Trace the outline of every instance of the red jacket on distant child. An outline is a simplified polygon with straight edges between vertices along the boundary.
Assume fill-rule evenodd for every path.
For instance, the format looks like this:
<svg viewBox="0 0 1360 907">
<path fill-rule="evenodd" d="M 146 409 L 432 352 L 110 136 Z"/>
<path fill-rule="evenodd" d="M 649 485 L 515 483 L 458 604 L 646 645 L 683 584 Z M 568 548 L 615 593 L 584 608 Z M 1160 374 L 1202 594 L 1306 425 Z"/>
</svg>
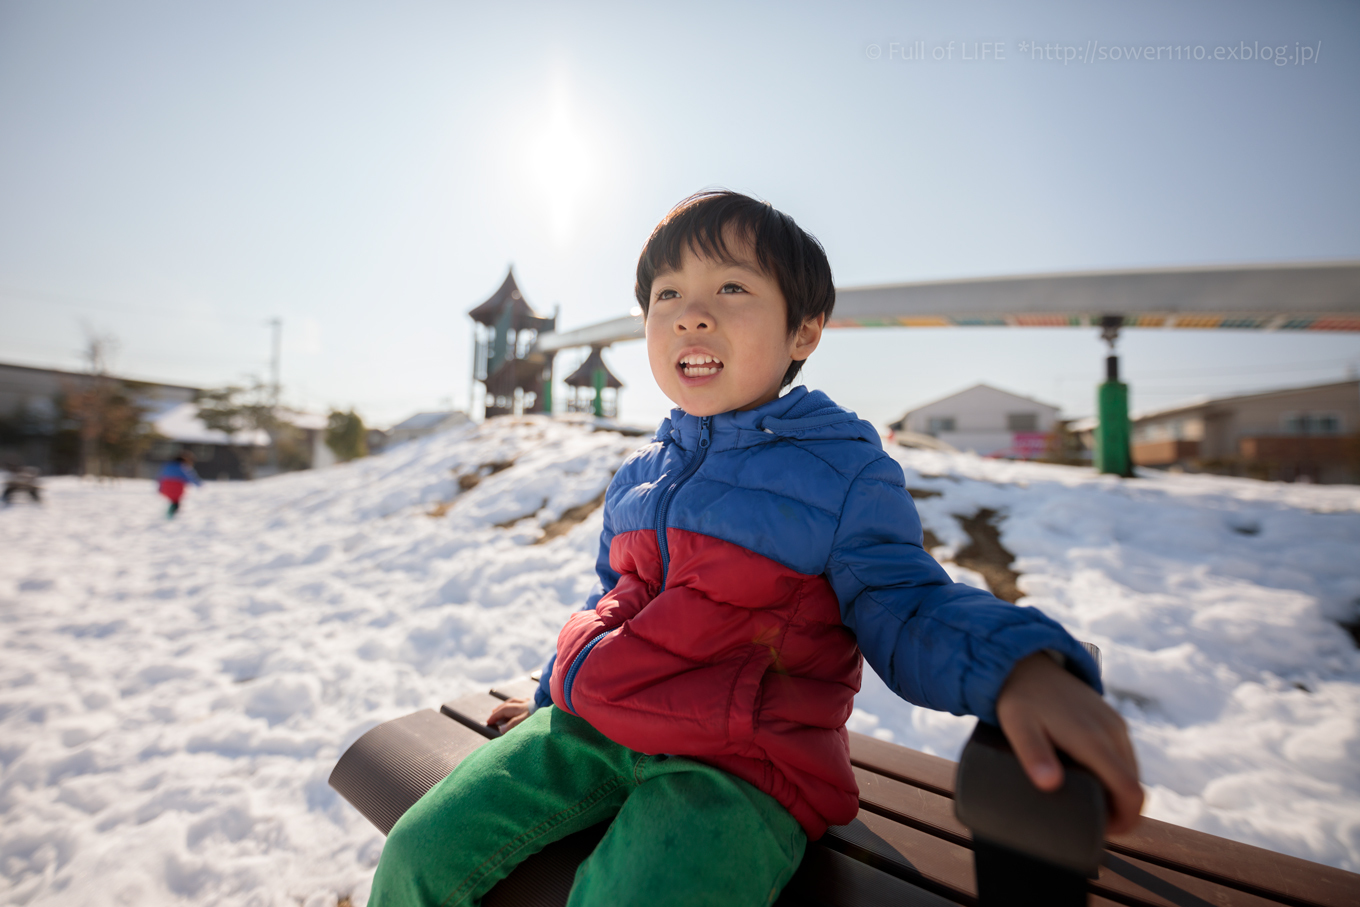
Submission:
<svg viewBox="0 0 1360 907">
<path fill-rule="evenodd" d="M 191 455 L 182 454 L 175 459 L 165 464 L 158 473 L 158 492 L 170 501 L 167 516 L 173 517 L 178 509 L 186 487 L 190 483 L 201 486 L 202 481 L 193 468 Z"/>
</svg>

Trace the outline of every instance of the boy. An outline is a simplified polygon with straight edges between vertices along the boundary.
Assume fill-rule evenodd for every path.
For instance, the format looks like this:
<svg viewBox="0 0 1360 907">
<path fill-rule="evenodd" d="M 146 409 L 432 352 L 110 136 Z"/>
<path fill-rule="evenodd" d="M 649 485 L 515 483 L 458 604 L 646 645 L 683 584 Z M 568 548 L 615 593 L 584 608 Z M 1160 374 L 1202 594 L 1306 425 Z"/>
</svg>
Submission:
<svg viewBox="0 0 1360 907">
<path fill-rule="evenodd" d="M 1092 769 L 1111 791 L 1111 830 L 1131 828 L 1142 801 L 1133 752 L 1120 717 L 1099 698 L 1097 669 L 1084 649 L 1047 617 L 952 581 L 921 547 L 922 532 L 898 465 L 884 453 L 873 427 L 803 386 L 779 396 L 817 346 L 835 299 L 829 264 L 818 242 L 769 206 L 733 192 L 707 192 L 683 201 L 656 229 L 641 254 L 636 277 L 652 373 L 677 410 L 615 476 L 607 492 L 598 566 L 601 589 L 565 624 L 532 716 L 526 703 L 506 705 L 491 716 L 516 730 L 477 750 L 408 812 L 391 831 L 375 877 L 372 904 L 473 904 L 523 858 L 569 833 L 612 819 L 608 833 L 577 872 L 570 904 L 770 904 L 796 869 L 807 841 L 856 816 L 857 798 L 845 726 L 860 679 L 861 652 L 896 692 L 915 703 L 1000 722 L 1035 784 L 1050 790 L 1062 782 L 1055 744 Z"/>
<path fill-rule="evenodd" d="M 187 451 L 182 451 L 172 460 L 166 463 L 158 473 L 158 492 L 169 500 L 169 504 L 166 515 L 167 519 L 173 519 L 179 511 L 181 501 L 188 484 L 201 486 L 202 482 L 193 467 L 193 455 Z"/>
</svg>

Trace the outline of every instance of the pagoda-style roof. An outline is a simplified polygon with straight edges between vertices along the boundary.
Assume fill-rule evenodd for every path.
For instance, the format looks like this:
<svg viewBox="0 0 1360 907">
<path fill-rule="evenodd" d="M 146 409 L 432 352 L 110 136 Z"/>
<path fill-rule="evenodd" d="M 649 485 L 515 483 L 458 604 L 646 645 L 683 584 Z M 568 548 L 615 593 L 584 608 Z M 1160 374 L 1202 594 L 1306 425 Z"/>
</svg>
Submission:
<svg viewBox="0 0 1360 907">
<path fill-rule="evenodd" d="M 605 373 L 605 386 L 614 389 L 621 389 L 624 385 L 608 368 L 603 361 L 601 348 L 593 347 L 589 356 L 581 366 L 563 381 L 566 385 L 575 387 L 594 388 L 594 372 L 598 369 L 602 369 Z"/>
<path fill-rule="evenodd" d="M 526 329 L 551 330 L 554 318 L 545 317 L 534 310 L 523 297 L 517 285 L 511 268 L 500 288 L 489 298 L 469 312 L 470 317 L 481 324 L 491 327 L 496 327 L 504 316 L 506 307 L 512 307 L 513 313 L 509 328 L 516 331 Z"/>
</svg>

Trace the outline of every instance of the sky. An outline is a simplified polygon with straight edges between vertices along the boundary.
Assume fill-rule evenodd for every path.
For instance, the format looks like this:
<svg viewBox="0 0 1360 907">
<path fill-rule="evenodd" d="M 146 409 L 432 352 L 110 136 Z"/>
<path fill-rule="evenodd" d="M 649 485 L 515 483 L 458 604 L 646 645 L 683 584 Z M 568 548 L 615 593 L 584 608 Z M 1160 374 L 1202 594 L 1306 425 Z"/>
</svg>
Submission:
<svg viewBox="0 0 1360 907">
<path fill-rule="evenodd" d="M 638 250 L 669 207 L 696 190 L 720 186 L 755 194 L 790 214 L 825 245 L 839 286 L 1025 273 L 1186 265 L 1360 259 L 1360 7 L 1347 3 L 1044 3 L 626 4 L 0 2 L 0 361 L 77 369 L 89 335 L 116 337 L 115 370 L 129 376 L 212 388 L 268 375 L 271 319 L 282 318 L 282 380 L 286 402 L 317 411 L 354 407 L 369 424 L 389 425 L 419 410 L 468 406 L 473 333 L 466 312 L 494 292 L 511 265 L 528 301 L 570 329 L 627 312 Z M 1061 406 L 1068 417 L 1090 414 L 1105 355 L 1095 329 L 887 329 L 832 330 L 804 371 L 806 382 L 881 425 L 909 408 L 982 381 Z M 1120 345 L 1135 410 L 1192 397 L 1338 380 L 1360 372 L 1360 336 L 1127 330 Z M 651 378 L 640 342 L 605 354 L 623 381 L 622 418 L 652 423 L 670 408 Z M 1111 60 L 1111 49 L 1149 43 L 1206 49 L 1202 60 Z M 1287 65 L 1260 59 L 1256 47 L 1284 48 Z M 1108 52 L 1088 65 L 1068 57 L 1101 46 Z M 1237 49 L 1239 59 L 1212 59 L 1217 47 Z M 561 356 L 559 377 L 584 355 Z"/>
</svg>

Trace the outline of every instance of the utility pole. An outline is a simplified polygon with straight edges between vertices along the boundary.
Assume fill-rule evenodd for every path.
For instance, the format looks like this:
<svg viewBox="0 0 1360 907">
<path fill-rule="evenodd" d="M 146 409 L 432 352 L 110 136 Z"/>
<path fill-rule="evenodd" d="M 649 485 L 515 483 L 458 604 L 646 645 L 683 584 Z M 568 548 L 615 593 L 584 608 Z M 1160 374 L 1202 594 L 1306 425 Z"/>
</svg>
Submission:
<svg viewBox="0 0 1360 907">
<path fill-rule="evenodd" d="M 270 442 L 269 455 L 269 464 L 272 473 L 277 473 L 279 468 L 278 447 L 278 410 L 281 393 L 281 339 L 282 319 L 274 316 L 268 323 L 272 329 L 271 358 L 271 371 L 269 437 Z"/>
<path fill-rule="evenodd" d="M 268 322 L 272 329 L 271 378 L 271 403 L 276 409 L 279 403 L 281 389 L 280 378 L 281 346 L 281 334 L 282 322 L 281 318 L 275 317 Z"/>
</svg>

